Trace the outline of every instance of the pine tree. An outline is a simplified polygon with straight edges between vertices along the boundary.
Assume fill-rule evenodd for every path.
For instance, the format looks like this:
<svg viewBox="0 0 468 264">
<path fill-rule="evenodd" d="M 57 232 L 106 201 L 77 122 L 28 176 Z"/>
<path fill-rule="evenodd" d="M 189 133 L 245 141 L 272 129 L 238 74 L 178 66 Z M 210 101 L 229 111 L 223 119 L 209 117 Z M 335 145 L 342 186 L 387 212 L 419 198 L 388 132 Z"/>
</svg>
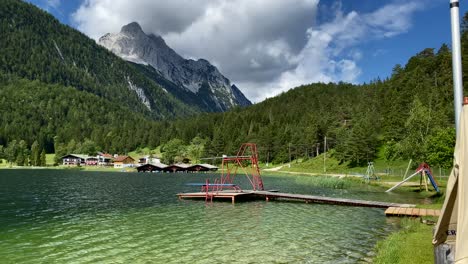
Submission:
<svg viewBox="0 0 468 264">
<path fill-rule="evenodd" d="M 28 160 L 27 149 L 27 145 L 25 141 L 23 140 L 21 140 L 18 145 L 18 149 L 16 159 L 16 163 L 18 166 L 22 166 L 27 165 Z"/>
<path fill-rule="evenodd" d="M 40 164 L 38 165 L 42 166 L 46 166 L 47 165 L 46 162 L 46 154 L 45 149 L 42 149 L 41 153 L 40 154 Z"/>
<path fill-rule="evenodd" d="M 11 168 L 12 164 L 12 163 L 16 161 L 17 154 L 18 152 L 18 147 L 17 142 L 18 141 L 14 140 L 10 142 L 5 150 L 5 154 L 6 158 L 10 165 Z"/>
<path fill-rule="evenodd" d="M 40 160 L 39 144 L 36 139 L 31 146 L 30 161 L 32 166 L 39 166 Z"/>
</svg>

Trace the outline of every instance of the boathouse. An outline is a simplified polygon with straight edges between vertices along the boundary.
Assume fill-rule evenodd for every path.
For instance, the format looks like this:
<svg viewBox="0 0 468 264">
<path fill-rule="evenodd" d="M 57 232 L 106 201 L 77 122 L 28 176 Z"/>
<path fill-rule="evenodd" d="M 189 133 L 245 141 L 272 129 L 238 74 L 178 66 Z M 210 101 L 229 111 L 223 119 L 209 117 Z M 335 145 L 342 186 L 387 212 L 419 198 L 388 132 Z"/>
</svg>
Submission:
<svg viewBox="0 0 468 264">
<path fill-rule="evenodd" d="M 137 167 L 137 171 L 140 172 L 159 172 L 163 171 L 164 168 L 168 166 L 166 165 L 161 163 L 151 164 L 153 163 L 149 163 L 147 164 L 141 165 Z"/>
<path fill-rule="evenodd" d="M 168 172 L 172 173 L 179 172 L 184 172 L 188 171 L 188 168 L 192 165 L 186 164 L 173 164 L 169 165 L 163 169 L 164 172 Z"/>
<path fill-rule="evenodd" d="M 218 169 L 218 167 L 208 164 L 196 164 L 187 168 L 187 171 L 192 172 L 202 172 L 213 171 L 217 171 Z"/>
</svg>

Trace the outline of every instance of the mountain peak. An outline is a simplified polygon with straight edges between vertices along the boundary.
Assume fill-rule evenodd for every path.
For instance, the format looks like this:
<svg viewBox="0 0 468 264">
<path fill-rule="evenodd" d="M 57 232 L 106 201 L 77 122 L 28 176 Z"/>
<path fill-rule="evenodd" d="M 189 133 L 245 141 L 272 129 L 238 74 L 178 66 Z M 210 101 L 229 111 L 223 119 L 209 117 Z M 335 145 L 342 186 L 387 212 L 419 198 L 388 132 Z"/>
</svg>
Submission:
<svg viewBox="0 0 468 264">
<path fill-rule="evenodd" d="M 138 23 L 134 22 L 122 27 L 121 32 L 116 34 L 108 34 L 99 39 L 99 44 L 107 48 L 115 54 L 126 60 L 139 64 L 149 65 L 157 71 L 165 79 L 178 87 L 177 94 L 191 93 L 188 97 L 197 97 L 203 106 L 210 110 L 223 111 L 238 105 L 250 105 L 250 101 L 247 100 L 240 90 L 233 90 L 229 79 L 222 75 L 217 68 L 208 61 L 203 59 L 194 60 L 192 59 L 185 59 L 168 46 L 162 37 L 154 34 L 145 34 Z"/>
<path fill-rule="evenodd" d="M 132 22 L 122 27 L 121 32 L 122 33 L 138 33 L 143 32 L 143 31 L 140 25 L 136 22 Z"/>
</svg>

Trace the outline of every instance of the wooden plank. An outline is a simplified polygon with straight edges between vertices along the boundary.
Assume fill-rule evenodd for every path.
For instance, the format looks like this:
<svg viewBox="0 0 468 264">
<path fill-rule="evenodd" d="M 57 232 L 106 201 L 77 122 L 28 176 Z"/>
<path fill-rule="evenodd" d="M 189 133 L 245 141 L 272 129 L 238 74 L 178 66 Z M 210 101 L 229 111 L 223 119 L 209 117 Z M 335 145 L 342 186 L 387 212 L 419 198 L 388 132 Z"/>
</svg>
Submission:
<svg viewBox="0 0 468 264">
<path fill-rule="evenodd" d="M 273 193 L 261 191 L 257 191 L 255 194 L 263 195 L 267 194 L 271 197 L 283 198 L 288 199 L 295 199 L 308 200 L 313 202 L 324 203 L 340 204 L 356 206 L 360 206 L 377 207 L 386 208 L 394 206 L 397 207 L 405 206 L 406 207 L 414 207 L 414 205 L 408 204 L 400 204 L 383 202 L 373 201 L 357 200 L 353 199 L 337 198 L 324 197 L 320 196 L 304 195 L 299 194 L 277 193 Z"/>
<path fill-rule="evenodd" d="M 418 215 L 423 216 L 427 216 L 427 209 L 421 208 L 420 210 L 420 214 Z"/>
<path fill-rule="evenodd" d="M 386 209 L 385 214 L 388 215 L 393 215 L 395 211 L 396 208 L 394 207 L 390 207 Z"/>
<path fill-rule="evenodd" d="M 387 216 L 412 216 L 416 217 L 423 216 L 440 216 L 440 210 L 434 209 L 414 208 L 393 207 L 390 207 L 386 209 L 385 214 Z"/>
<path fill-rule="evenodd" d="M 394 207 L 390 207 L 386 209 L 385 214 L 386 215 L 392 215 L 394 211 Z"/>
</svg>

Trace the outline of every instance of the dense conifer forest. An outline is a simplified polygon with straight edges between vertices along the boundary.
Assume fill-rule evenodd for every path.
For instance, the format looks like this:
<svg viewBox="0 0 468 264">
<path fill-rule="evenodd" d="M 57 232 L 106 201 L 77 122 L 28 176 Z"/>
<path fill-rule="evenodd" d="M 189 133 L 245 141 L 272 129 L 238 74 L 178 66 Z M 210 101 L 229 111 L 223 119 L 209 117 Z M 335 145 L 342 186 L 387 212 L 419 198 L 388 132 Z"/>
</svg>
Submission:
<svg viewBox="0 0 468 264">
<path fill-rule="evenodd" d="M 126 106 L 131 110 L 142 114 L 153 119 L 163 119 L 186 115 L 195 114 L 196 110 L 184 104 L 166 92 L 154 82 L 145 77 L 143 73 L 131 64 L 119 58 L 103 47 L 99 46 L 96 42 L 78 31 L 62 24 L 51 15 L 30 4 L 17 0 L 5 0 L 0 2 L 0 62 L 0 71 L 7 74 L 11 74 L 31 80 L 37 80 L 46 83 L 73 87 L 77 90 L 94 94 L 114 103 Z M 129 88 L 129 82 L 142 90 L 148 99 L 150 109 L 143 104 L 134 91 Z"/>
<path fill-rule="evenodd" d="M 59 156 L 68 152 L 94 153 L 98 150 L 113 153 L 125 153 L 139 148 L 160 146 L 166 161 L 187 157 L 196 158 L 234 154 L 242 142 L 254 142 L 258 144 L 262 161 L 285 162 L 292 158 L 309 158 L 323 152 L 325 147 L 339 160 L 352 166 L 361 165 L 376 158 L 378 154 L 385 159 L 411 159 L 445 167 L 451 166 L 455 136 L 453 114 L 453 94 L 450 50 L 446 44 L 437 49 L 427 48 L 409 59 L 406 65 L 396 65 L 390 77 L 382 80 L 377 79 L 368 84 L 356 85 L 344 83 L 319 83 L 304 85 L 250 107 L 234 109 L 228 112 L 193 115 L 196 111 L 167 96 L 155 84 L 141 85 L 152 89 L 159 101 L 151 106 L 165 105 L 160 111 L 148 112 L 118 79 L 131 73 L 134 82 L 146 82 L 137 67 L 111 56 L 91 40 L 62 25 L 50 16 L 23 3 L 18 6 L 17 1 L 7 0 L 0 3 L 0 32 L 2 36 L 0 43 L 0 156 L 12 162 L 27 164 L 24 159 L 29 158 L 29 164 L 41 164 L 41 152 L 55 153 Z M 468 59 L 468 32 L 465 21 L 462 25 L 462 57 Z M 47 35 L 56 42 L 45 42 L 38 38 L 29 38 L 31 34 L 35 36 Z M 464 61 L 464 84 L 468 82 L 468 61 Z M 60 45 L 61 52 L 75 55 L 62 58 L 54 44 Z M 170 119 L 182 115 L 191 117 Z M 20 32 L 10 28 L 21 28 Z"/>
</svg>

